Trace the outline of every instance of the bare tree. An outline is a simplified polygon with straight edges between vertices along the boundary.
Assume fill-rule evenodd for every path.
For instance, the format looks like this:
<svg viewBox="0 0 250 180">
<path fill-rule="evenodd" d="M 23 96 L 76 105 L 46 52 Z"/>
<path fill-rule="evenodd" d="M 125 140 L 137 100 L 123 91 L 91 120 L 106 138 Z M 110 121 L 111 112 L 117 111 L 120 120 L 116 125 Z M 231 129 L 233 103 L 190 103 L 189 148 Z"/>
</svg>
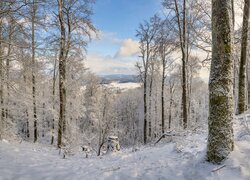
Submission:
<svg viewBox="0 0 250 180">
<path fill-rule="evenodd" d="M 113 98 L 112 98 L 111 94 L 112 95 L 109 89 L 105 87 L 102 87 L 102 95 L 100 105 L 101 110 L 99 114 L 98 120 L 98 124 L 99 128 L 98 129 L 99 133 L 98 140 L 98 147 L 97 154 L 98 156 L 101 154 L 101 150 L 103 146 L 106 141 L 107 136 L 112 122 L 111 112 L 112 102 L 111 102 Z"/>
<path fill-rule="evenodd" d="M 187 22 L 186 2 L 186 0 L 184 0 L 181 2 L 178 0 L 174 0 L 174 2 L 169 0 L 163 0 L 163 5 L 166 9 L 171 10 L 174 14 L 174 19 L 176 19 L 177 24 L 177 28 L 174 30 L 177 32 L 179 39 L 179 44 L 181 51 L 182 56 L 181 60 L 182 64 L 182 116 L 183 128 L 186 129 L 187 127 L 188 116 L 188 112 L 187 105 L 188 107 L 187 98 L 187 77 L 186 69 L 188 58 L 188 49 Z"/>
<path fill-rule="evenodd" d="M 79 45 L 84 48 L 87 44 L 86 37 L 90 39 L 92 35 L 91 32 L 96 32 L 95 26 L 93 26 L 90 18 L 92 14 L 92 10 L 91 6 L 95 1 L 83 0 L 79 1 L 75 0 L 72 1 L 58 0 L 58 16 L 57 16 L 60 27 L 60 36 L 59 59 L 59 89 L 60 109 L 58 125 L 58 139 L 57 146 L 60 148 L 62 144 L 62 136 L 65 131 L 66 127 L 66 68 L 67 60 L 69 56 L 77 52 L 75 49 L 79 49 Z"/>
<path fill-rule="evenodd" d="M 164 134 L 165 130 L 165 92 L 165 82 L 167 75 L 167 71 L 171 66 L 173 63 L 172 59 L 171 59 L 170 55 L 173 51 L 175 48 L 174 40 L 173 40 L 171 32 L 169 29 L 169 24 L 167 20 L 161 22 L 160 29 L 158 33 L 157 42 L 157 49 L 162 66 L 162 70 L 161 89 L 161 118 L 162 130 L 162 134 Z"/>
<path fill-rule="evenodd" d="M 148 83 L 149 79 L 148 75 L 149 71 L 150 63 L 152 60 L 153 53 L 155 48 L 153 44 L 154 37 L 155 37 L 158 30 L 159 23 L 160 21 L 159 17 L 155 16 L 149 20 L 151 21 L 149 22 L 145 21 L 144 24 L 140 24 L 136 35 L 139 39 L 140 47 L 142 61 L 142 65 L 141 67 L 138 63 L 137 66 L 142 76 L 144 95 L 143 100 L 144 98 L 144 119 L 143 136 L 143 140 L 145 145 L 147 142 L 147 137 L 148 109 L 148 102 L 147 98 L 148 94 L 147 87 L 148 89 Z"/>
</svg>

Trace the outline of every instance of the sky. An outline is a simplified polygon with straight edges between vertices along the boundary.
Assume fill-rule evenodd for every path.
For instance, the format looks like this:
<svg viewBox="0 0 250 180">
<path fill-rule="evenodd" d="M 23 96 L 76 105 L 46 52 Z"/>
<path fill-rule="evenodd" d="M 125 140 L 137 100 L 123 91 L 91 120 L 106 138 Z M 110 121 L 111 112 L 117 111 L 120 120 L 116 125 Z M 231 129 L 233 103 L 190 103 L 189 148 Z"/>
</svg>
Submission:
<svg viewBox="0 0 250 180">
<path fill-rule="evenodd" d="M 139 44 L 135 36 L 139 25 L 141 23 L 145 20 L 147 20 L 155 14 L 163 14 L 163 9 L 161 5 L 161 0 L 97 0 L 93 8 L 94 14 L 92 18 L 94 26 L 99 30 L 99 34 L 98 38 L 94 38 L 88 47 L 86 66 L 90 68 L 91 71 L 99 75 L 116 74 L 137 74 L 135 63 L 140 60 L 139 57 Z M 236 28 L 242 21 L 242 11 L 241 4 L 235 2 L 236 22 Z M 203 67 L 198 75 L 205 80 L 208 80 L 209 74 L 209 70 Z M 203 57 L 205 52 L 201 53 L 197 52 L 197 56 Z"/>
<path fill-rule="evenodd" d="M 92 19 L 95 26 L 99 31 L 98 39 L 97 37 L 89 44 L 86 65 L 93 72 L 99 75 L 114 74 L 136 74 L 135 62 L 139 60 L 138 55 L 139 51 L 138 42 L 135 36 L 136 34 L 136 29 L 138 28 L 139 24 L 153 16 L 155 13 L 159 13 L 162 9 L 161 4 L 161 0 L 97 0 L 93 8 L 94 12 Z"/>
</svg>

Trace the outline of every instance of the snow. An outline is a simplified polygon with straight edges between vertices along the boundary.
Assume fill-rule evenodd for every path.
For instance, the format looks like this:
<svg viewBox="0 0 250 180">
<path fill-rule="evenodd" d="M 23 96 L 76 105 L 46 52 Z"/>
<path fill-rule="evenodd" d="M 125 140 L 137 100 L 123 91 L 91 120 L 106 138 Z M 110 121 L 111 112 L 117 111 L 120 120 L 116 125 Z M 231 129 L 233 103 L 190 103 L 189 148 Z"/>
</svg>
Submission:
<svg viewBox="0 0 250 180">
<path fill-rule="evenodd" d="M 231 180 L 250 180 L 250 144 L 249 135 L 242 133 L 245 129 L 241 122 L 236 119 L 234 123 L 235 135 L 235 149 L 226 161 L 220 165 L 216 165 L 209 163 L 205 160 L 207 131 L 203 129 L 190 130 L 186 132 L 173 132 L 175 136 L 166 139 L 155 145 L 142 146 L 136 152 L 132 152 L 132 149 L 124 149 L 120 152 L 114 154 L 106 155 L 99 157 L 93 156 L 89 158 L 85 158 L 85 154 L 79 150 L 72 156 L 68 156 L 64 160 L 55 147 L 39 144 L 34 144 L 26 142 L 9 142 L 5 140 L 0 142 L 0 179 L 23 179 L 27 180 L 32 179 L 91 179 L 141 179 L 145 180 L 149 179 L 186 180 L 199 180 L 203 179 L 212 180 L 220 180 L 224 179 Z"/>
<path fill-rule="evenodd" d="M 141 83 L 129 82 L 125 83 L 113 82 L 107 85 L 110 87 L 117 88 L 121 90 L 125 90 L 138 88 L 141 87 Z"/>
</svg>

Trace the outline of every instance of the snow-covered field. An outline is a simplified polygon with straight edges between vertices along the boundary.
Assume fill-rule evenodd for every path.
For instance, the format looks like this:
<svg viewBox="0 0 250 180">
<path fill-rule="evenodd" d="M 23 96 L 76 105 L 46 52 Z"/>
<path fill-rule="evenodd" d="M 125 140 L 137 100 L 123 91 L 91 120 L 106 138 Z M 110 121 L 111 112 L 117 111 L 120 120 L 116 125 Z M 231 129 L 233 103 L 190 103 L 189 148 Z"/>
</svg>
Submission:
<svg viewBox="0 0 250 180">
<path fill-rule="evenodd" d="M 0 143 L 0 179 L 7 180 L 20 179 L 24 180 L 31 179 L 68 179 L 73 180 L 77 179 L 81 180 L 86 179 L 139 179 L 161 179 L 174 180 L 178 179 L 197 180 L 201 180 L 205 179 L 210 180 L 250 180 L 250 137 L 246 132 L 243 126 L 235 122 L 235 151 L 231 153 L 230 157 L 222 165 L 214 165 L 205 161 L 206 140 L 207 132 L 203 130 L 190 131 L 184 134 L 173 136 L 173 142 L 162 142 L 156 145 L 150 145 L 146 147 L 140 147 L 135 153 L 130 149 L 124 149 L 120 152 L 116 154 L 106 155 L 99 157 L 94 156 L 86 159 L 82 153 L 77 153 L 64 159 L 58 153 L 56 148 L 43 145 L 24 142 L 20 143 L 9 142 L 5 140 Z"/>
<path fill-rule="evenodd" d="M 125 83 L 113 82 L 109 84 L 108 83 L 108 87 L 116 88 L 122 90 L 122 91 L 126 90 L 133 89 L 141 87 L 141 83 L 129 82 Z"/>
</svg>

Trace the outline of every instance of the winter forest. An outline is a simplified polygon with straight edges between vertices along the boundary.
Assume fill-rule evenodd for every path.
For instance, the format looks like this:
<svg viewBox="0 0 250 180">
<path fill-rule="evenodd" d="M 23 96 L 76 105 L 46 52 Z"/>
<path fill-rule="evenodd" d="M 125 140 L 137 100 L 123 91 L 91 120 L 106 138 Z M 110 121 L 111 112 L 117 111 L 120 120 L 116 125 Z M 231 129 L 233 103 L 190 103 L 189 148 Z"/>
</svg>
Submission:
<svg viewBox="0 0 250 180">
<path fill-rule="evenodd" d="M 83 0 L 0 0 L 0 7 L 0 179 L 148 179 L 215 179 L 250 180 L 250 112 L 247 108 L 250 104 L 249 37 L 249 24 L 250 0 Z"/>
</svg>

